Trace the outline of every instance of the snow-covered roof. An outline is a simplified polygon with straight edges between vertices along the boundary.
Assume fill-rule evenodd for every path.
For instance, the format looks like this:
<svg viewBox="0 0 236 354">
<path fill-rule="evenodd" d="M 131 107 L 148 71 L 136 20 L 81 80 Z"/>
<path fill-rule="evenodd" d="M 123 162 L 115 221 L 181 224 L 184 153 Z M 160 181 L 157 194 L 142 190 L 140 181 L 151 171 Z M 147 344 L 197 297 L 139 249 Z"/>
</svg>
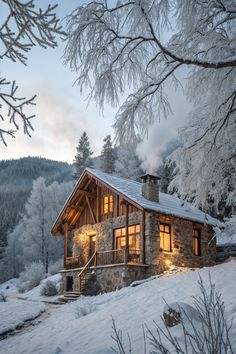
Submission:
<svg viewBox="0 0 236 354">
<path fill-rule="evenodd" d="M 123 194 L 125 196 L 130 200 L 137 204 L 144 209 L 147 210 L 158 212 L 168 215 L 176 216 L 181 218 L 215 226 L 219 223 L 218 220 L 203 212 L 198 209 L 191 204 L 176 197 L 165 193 L 160 192 L 159 199 L 159 203 L 150 201 L 145 198 L 141 195 L 141 183 L 131 180 L 105 173 L 99 170 L 90 168 L 87 168 L 84 170 L 88 172 L 92 175 L 112 188 Z"/>
</svg>

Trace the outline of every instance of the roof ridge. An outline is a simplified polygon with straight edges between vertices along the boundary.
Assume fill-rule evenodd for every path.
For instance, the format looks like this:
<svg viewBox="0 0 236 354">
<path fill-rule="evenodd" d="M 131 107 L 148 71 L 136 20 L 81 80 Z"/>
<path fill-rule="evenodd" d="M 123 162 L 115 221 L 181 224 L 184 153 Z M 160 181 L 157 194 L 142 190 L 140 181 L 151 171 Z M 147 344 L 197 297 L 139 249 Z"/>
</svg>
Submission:
<svg viewBox="0 0 236 354">
<path fill-rule="evenodd" d="M 137 181 L 130 178 L 126 178 L 118 175 L 113 175 L 115 174 L 108 173 L 96 168 L 97 169 L 90 167 L 86 167 L 85 170 L 89 171 L 87 172 L 94 171 L 98 171 L 100 173 L 104 173 L 102 174 L 106 175 L 110 177 L 114 177 L 117 178 L 130 182 L 135 183 L 139 185 L 143 184 L 142 183 Z"/>
</svg>

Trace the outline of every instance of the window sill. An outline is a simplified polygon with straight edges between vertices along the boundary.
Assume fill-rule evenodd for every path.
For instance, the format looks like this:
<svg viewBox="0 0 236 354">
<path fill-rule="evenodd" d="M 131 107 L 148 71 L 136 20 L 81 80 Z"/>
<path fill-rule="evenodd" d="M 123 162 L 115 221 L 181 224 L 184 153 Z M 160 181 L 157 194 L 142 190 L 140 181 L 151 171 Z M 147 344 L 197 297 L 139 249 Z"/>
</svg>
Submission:
<svg viewBox="0 0 236 354">
<path fill-rule="evenodd" d="M 166 254 L 173 254 L 173 251 L 166 251 L 168 250 L 159 249 L 160 252 Z"/>
</svg>

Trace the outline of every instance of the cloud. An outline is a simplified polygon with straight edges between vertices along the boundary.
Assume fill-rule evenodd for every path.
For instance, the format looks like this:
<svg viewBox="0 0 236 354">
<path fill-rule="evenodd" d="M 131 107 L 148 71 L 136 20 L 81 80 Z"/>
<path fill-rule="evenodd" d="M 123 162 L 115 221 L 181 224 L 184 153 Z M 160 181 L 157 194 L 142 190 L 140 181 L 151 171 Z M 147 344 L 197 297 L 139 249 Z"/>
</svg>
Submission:
<svg viewBox="0 0 236 354">
<path fill-rule="evenodd" d="M 80 136 L 86 130 L 95 156 L 100 153 L 104 137 L 111 132 L 111 126 L 113 122 L 113 116 L 110 110 L 107 111 L 106 117 L 100 117 L 94 103 L 87 107 L 86 104 L 78 94 L 78 91 L 71 88 L 66 92 L 62 92 L 61 88 L 57 89 L 48 84 L 39 86 L 37 94 L 36 105 L 31 113 L 36 114 L 36 116 L 32 121 L 34 129 L 31 139 L 24 135 L 21 129 L 17 134 L 15 139 L 8 141 L 8 147 L 0 146 L 2 158 L 19 158 L 23 156 L 40 156 L 52 159 L 66 161 L 70 163 L 73 161 Z"/>
</svg>

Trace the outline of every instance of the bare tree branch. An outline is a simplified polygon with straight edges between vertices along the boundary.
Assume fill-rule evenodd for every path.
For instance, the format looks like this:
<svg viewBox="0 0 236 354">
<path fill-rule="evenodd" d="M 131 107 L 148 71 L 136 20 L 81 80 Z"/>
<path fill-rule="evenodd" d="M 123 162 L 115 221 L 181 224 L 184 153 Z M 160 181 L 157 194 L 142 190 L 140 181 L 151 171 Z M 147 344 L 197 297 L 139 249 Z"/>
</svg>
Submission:
<svg viewBox="0 0 236 354">
<path fill-rule="evenodd" d="M 56 36 L 66 37 L 59 23 L 59 19 L 56 17 L 55 10 L 57 5 L 51 6 L 50 4 L 45 10 L 39 9 L 35 9 L 35 5 L 34 0 L 24 2 L 17 0 L 1 0 L 8 10 L 7 16 L 0 27 L 0 40 L 2 51 L 0 54 L 0 60 L 10 60 L 14 62 L 19 62 L 26 65 L 27 61 L 27 54 L 34 46 L 38 45 L 44 48 L 51 47 L 53 48 L 57 46 Z M 0 114 L 1 120 L 6 122 L 5 115 L 9 118 L 8 123 L 9 129 L 0 128 L 0 140 L 7 146 L 6 137 L 15 137 L 15 133 L 20 129 L 20 122 L 22 123 L 24 133 L 31 137 L 30 133 L 33 129 L 31 121 L 36 115 L 26 113 L 26 109 L 35 104 L 36 94 L 30 98 L 21 97 L 17 95 L 18 87 L 14 80 L 12 83 L 3 78 L 0 78 L 0 101 L 2 101 Z"/>
</svg>

